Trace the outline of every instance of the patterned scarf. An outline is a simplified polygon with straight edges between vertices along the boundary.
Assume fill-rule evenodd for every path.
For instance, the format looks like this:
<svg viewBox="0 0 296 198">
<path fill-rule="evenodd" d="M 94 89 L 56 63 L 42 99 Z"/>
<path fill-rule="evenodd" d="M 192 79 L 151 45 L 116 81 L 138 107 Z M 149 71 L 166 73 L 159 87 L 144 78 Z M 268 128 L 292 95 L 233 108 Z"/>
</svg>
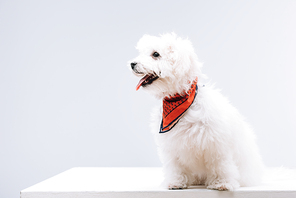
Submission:
<svg viewBox="0 0 296 198">
<path fill-rule="evenodd" d="M 194 100 L 197 93 L 198 88 L 197 83 L 197 77 L 196 79 L 191 86 L 191 88 L 183 95 L 176 94 L 172 97 L 165 97 L 163 101 L 163 109 L 162 120 L 160 130 L 159 134 L 160 133 L 165 133 L 171 130 L 178 122 L 182 117 L 188 108 L 190 107 Z"/>
</svg>

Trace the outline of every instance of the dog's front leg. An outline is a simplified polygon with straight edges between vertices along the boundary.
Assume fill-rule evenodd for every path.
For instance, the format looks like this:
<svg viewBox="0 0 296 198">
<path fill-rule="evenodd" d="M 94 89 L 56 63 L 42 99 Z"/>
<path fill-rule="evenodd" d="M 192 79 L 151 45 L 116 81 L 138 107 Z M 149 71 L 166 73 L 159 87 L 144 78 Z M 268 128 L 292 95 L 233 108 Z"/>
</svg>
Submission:
<svg viewBox="0 0 296 198">
<path fill-rule="evenodd" d="M 238 182 L 239 177 L 239 173 L 238 169 L 233 160 L 231 155 L 231 151 L 224 150 L 222 153 L 222 149 L 216 149 L 220 147 L 213 146 L 212 145 L 211 150 L 206 151 L 204 156 L 207 172 L 206 186 L 210 189 L 221 190 L 229 190 L 231 191 L 240 186 Z"/>
<path fill-rule="evenodd" d="M 183 189 L 188 187 L 189 183 L 189 178 L 186 174 L 185 168 L 181 166 L 182 165 L 178 162 L 178 158 L 175 156 L 171 156 L 171 158 L 167 158 L 164 162 L 163 164 L 164 164 L 163 168 L 164 174 L 165 179 L 163 185 L 169 189 L 172 190 L 179 189 Z M 168 157 L 167 154 L 166 157 Z"/>
</svg>

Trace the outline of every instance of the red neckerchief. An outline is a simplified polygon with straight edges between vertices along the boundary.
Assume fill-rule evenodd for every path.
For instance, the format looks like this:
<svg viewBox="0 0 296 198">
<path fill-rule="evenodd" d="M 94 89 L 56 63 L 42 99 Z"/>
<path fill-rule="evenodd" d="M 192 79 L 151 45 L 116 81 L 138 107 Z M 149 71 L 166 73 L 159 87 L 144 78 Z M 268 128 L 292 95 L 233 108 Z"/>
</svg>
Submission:
<svg viewBox="0 0 296 198">
<path fill-rule="evenodd" d="M 197 77 L 196 80 L 192 83 L 191 87 L 184 95 L 176 94 L 174 96 L 170 97 L 165 97 L 163 101 L 163 107 L 162 120 L 161 124 L 160 131 L 159 133 L 163 133 L 167 132 L 173 128 L 178 122 L 184 114 L 189 107 L 190 107 L 194 100 L 197 93 L 198 86 L 197 85 Z"/>
</svg>

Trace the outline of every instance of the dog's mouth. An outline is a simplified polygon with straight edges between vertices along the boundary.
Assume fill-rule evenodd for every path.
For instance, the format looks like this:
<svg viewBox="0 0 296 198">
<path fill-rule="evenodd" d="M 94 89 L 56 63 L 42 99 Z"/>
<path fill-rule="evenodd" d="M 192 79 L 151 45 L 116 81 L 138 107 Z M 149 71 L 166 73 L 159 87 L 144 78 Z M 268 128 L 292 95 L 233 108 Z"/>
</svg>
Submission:
<svg viewBox="0 0 296 198">
<path fill-rule="evenodd" d="M 160 77 L 159 76 L 153 73 L 154 74 L 147 74 L 141 79 L 136 87 L 136 91 L 137 90 L 142 86 L 144 87 L 145 86 L 151 84 L 156 80 Z"/>
</svg>

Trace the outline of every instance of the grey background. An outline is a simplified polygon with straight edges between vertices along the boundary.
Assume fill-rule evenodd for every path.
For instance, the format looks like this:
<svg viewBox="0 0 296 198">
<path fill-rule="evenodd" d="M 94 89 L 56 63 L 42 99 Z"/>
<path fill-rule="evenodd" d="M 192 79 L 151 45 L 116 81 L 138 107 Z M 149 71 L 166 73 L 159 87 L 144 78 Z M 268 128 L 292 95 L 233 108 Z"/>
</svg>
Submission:
<svg viewBox="0 0 296 198">
<path fill-rule="evenodd" d="M 266 166 L 279 166 L 296 167 L 295 149 L 296 125 L 296 68 L 296 22 L 296 1 L 283 0 L 249 1 L 104 1 L 6 1 L 0 0 L 0 171 L 0 198 L 18 197 L 21 190 L 72 167 L 85 166 L 161 166 L 149 128 L 150 109 L 160 102 L 142 90 L 134 91 L 138 79 L 131 74 L 126 65 L 127 61 L 136 56 L 137 52 L 134 48 L 139 38 L 144 34 L 156 35 L 173 31 L 181 36 L 190 38 L 200 59 L 204 64 L 203 70 L 250 122 L 258 136 L 258 143 Z"/>
</svg>

